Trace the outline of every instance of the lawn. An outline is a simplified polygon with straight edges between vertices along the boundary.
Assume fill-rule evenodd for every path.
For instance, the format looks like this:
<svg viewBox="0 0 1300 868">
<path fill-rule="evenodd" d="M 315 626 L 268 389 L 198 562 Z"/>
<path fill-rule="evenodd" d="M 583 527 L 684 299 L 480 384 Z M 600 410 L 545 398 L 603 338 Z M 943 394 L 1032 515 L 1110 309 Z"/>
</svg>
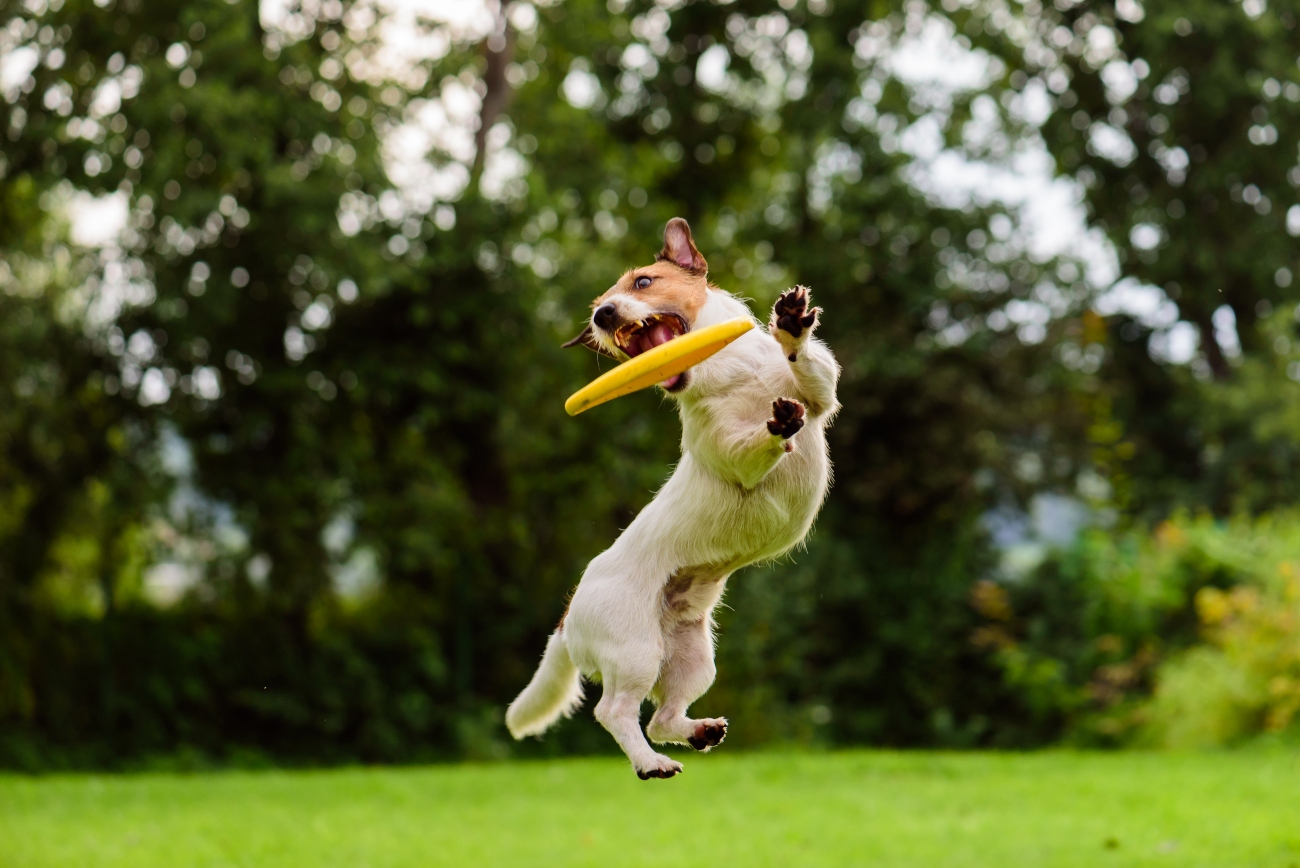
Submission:
<svg viewBox="0 0 1300 868">
<path fill-rule="evenodd" d="M 1300 866 L 1300 755 L 1277 750 L 1202 754 L 1091 753 L 975 754 L 851 752 L 811 754 L 723 753 L 688 757 L 686 773 L 673 780 L 640 782 L 619 760 L 597 759 L 416 768 L 155 775 L 0 776 L 0 866 L 132 866 L 616 866 L 1014 866 Z"/>
</svg>

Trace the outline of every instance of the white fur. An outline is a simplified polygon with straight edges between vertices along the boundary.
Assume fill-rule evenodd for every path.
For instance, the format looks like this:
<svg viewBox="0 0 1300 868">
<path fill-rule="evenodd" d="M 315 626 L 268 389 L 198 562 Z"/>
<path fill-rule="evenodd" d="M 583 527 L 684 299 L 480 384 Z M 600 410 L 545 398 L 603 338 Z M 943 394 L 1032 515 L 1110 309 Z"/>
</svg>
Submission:
<svg viewBox="0 0 1300 868">
<path fill-rule="evenodd" d="M 542 731 L 581 700 L 579 673 L 604 684 L 594 715 L 610 731 L 641 775 L 670 776 L 681 770 L 680 764 L 650 748 L 638 722 L 641 703 L 649 695 L 658 707 L 646 731 L 658 743 L 684 743 L 707 727 L 726 727 L 725 719 L 689 719 L 685 711 L 715 679 L 712 612 L 731 573 L 745 565 L 775 559 L 800 543 L 810 529 L 830 484 L 831 469 L 824 431 L 839 407 L 834 393 L 840 369 L 828 348 L 805 329 L 799 340 L 759 326 L 690 371 L 686 387 L 675 395 L 683 425 L 682 459 L 662 489 L 609 548 L 590 562 L 535 677 L 507 711 L 507 725 L 516 739 Z M 798 399 L 806 409 L 805 426 L 788 441 L 770 433 L 766 425 L 777 397 Z M 694 328 L 752 314 L 743 302 L 722 290 L 710 289 Z"/>
<path fill-rule="evenodd" d="M 515 738 L 542 734 L 557 718 L 570 716 L 584 698 L 578 670 L 571 659 L 561 633 L 557 631 L 549 639 L 540 665 L 529 684 L 507 711 L 506 724 Z"/>
</svg>

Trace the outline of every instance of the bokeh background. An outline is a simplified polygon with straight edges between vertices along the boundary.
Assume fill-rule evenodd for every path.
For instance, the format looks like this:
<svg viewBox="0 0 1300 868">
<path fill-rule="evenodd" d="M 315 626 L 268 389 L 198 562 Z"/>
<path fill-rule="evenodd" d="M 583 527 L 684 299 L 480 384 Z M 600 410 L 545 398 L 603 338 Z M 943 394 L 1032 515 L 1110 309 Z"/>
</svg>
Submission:
<svg viewBox="0 0 1300 868">
<path fill-rule="evenodd" d="M 837 482 L 806 551 L 735 577 L 720 617 L 719 681 L 696 707 L 734 720 L 729 745 L 1209 745 L 1291 737 L 1300 705 L 1300 261 L 1300 0 L 908 0 L 566 0 L 191 0 L 3 0 L 0 4 L 0 767 L 31 769 L 424 761 L 613 750 L 584 712 L 539 742 L 510 743 L 500 716 L 527 678 L 583 567 L 651 497 L 678 454 L 678 420 L 650 391 L 568 419 L 561 402 L 603 366 L 592 353 L 558 348 L 618 273 L 653 256 L 668 217 L 688 217 L 717 284 L 750 298 L 761 313 L 788 284 L 811 285 L 844 372 L 832 446 Z"/>
</svg>

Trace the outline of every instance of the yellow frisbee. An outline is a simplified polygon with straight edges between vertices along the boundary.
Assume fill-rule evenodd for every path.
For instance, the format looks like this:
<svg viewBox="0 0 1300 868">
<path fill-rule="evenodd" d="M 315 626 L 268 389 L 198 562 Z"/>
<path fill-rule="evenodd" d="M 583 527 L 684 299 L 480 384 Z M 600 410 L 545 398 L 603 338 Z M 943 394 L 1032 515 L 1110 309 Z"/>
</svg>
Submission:
<svg viewBox="0 0 1300 868">
<path fill-rule="evenodd" d="M 716 353 L 753 328 L 754 322 L 748 318 L 740 317 L 687 333 L 644 352 L 604 374 L 573 394 L 565 403 L 566 412 L 573 416 L 602 403 L 648 387 L 679 374 Z"/>
</svg>

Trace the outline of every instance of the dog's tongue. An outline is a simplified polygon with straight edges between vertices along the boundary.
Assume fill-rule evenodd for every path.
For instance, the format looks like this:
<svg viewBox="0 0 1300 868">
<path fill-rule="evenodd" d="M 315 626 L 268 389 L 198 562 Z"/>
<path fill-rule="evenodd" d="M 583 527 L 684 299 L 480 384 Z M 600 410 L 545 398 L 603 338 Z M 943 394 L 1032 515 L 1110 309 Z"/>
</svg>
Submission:
<svg viewBox="0 0 1300 868">
<path fill-rule="evenodd" d="M 667 325 L 663 323 L 657 323 L 644 334 L 648 349 L 659 346 L 672 340 L 676 337 L 676 333 Z M 671 389 L 679 383 L 683 374 L 677 374 L 660 382 L 660 386 L 666 389 Z"/>
<path fill-rule="evenodd" d="M 671 340 L 676 336 L 675 333 L 666 323 L 655 323 L 645 334 L 649 347 L 648 345 L 647 349 L 661 345 Z"/>
<path fill-rule="evenodd" d="M 673 339 L 676 335 L 670 327 L 662 323 L 656 323 L 636 334 L 634 347 L 636 351 L 630 355 L 638 355 L 665 343 Z"/>
</svg>

